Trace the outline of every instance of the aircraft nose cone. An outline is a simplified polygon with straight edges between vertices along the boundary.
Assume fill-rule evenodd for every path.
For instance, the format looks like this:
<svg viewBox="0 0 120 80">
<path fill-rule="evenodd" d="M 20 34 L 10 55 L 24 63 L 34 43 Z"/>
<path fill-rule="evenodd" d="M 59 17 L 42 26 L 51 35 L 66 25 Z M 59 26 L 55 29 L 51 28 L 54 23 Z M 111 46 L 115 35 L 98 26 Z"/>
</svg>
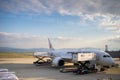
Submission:
<svg viewBox="0 0 120 80">
<path fill-rule="evenodd" d="M 112 65 L 115 65 L 115 63 L 113 59 L 112 61 Z"/>
<path fill-rule="evenodd" d="M 110 65 L 115 65 L 115 64 L 114 60 L 111 60 L 109 61 Z"/>
<path fill-rule="evenodd" d="M 110 59 L 108 59 L 104 61 L 104 65 L 115 65 L 115 64 L 114 60 L 109 58 Z"/>
</svg>

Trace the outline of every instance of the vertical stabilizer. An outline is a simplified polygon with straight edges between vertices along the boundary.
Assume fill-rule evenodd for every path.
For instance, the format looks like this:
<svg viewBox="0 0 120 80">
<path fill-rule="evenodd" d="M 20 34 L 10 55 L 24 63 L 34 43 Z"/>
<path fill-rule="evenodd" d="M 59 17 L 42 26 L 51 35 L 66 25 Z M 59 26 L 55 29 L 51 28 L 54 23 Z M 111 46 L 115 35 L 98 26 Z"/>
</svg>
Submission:
<svg viewBox="0 0 120 80">
<path fill-rule="evenodd" d="M 49 48 L 50 50 L 54 50 L 54 49 L 48 37 Z"/>
</svg>

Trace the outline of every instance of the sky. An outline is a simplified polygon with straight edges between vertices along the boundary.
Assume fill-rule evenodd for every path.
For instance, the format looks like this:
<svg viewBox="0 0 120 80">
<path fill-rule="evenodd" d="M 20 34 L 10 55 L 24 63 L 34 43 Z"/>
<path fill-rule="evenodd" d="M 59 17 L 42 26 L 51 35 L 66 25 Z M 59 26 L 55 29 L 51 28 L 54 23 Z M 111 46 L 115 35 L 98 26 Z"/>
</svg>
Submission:
<svg viewBox="0 0 120 80">
<path fill-rule="evenodd" d="M 105 45 L 108 45 L 110 49 L 114 50 L 115 49 L 119 49 L 120 51 L 120 4 L 119 6 L 120 0 L 0 0 L 0 47 L 4 47 L 23 48 L 48 48 L 48 38 L 50 38 L 51 42 L 56 49 L 63 48 L 84 48 L 89 47 L 103 49 Z"/>
</svg>

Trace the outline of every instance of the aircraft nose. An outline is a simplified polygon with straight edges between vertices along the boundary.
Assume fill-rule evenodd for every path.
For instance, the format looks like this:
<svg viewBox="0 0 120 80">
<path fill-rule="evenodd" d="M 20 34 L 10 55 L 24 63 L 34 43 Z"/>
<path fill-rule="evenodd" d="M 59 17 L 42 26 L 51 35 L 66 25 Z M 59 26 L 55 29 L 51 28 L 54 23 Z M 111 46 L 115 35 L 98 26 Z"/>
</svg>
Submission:
<svg viewBox="0 0 120 80">
<path fill-rule="evenodd" d="M 104 62 L 105 65 L 115 65 L 115 63 L 113 59 L 109 58 L 108 60 L 107 58 Z"/>
<path fill-rule="evenodd" d="M 109 62 L 110 65 L 115 65 L 115 63 L 113 59 L 112 58 Z"/>
<path fill-rule="evenodd" d="M 115 65 L 115 61 L 113 60 L 112 59 L 112 64 Z"/>
</svg>

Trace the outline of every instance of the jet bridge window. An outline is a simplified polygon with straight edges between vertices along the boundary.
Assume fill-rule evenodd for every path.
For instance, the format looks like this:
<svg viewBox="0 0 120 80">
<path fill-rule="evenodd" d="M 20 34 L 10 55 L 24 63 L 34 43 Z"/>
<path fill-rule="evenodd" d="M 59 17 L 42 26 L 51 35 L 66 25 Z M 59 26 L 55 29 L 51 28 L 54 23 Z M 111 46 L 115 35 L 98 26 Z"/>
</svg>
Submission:
<svg viewBox="0 0 120 80">
<path fill-rule="evenodd" d="M 104 59 L 106 57 L 111 57 L 108 55 L 103 55 Z"/>
</svg>

